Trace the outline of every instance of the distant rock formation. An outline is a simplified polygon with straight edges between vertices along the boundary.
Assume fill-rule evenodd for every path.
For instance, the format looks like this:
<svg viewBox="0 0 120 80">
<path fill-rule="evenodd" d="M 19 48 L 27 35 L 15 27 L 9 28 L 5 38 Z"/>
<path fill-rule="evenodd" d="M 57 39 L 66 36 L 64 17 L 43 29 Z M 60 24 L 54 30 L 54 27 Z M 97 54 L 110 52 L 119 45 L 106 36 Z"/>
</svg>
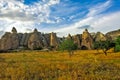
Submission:
<svg viewBox="0 0 120 80">
<path fill-rule="evenodd" d="M 19 36 L 20 42 L 20 46 L 27 47 L 28 47 L 28 40 L 31 34 L 32 33 L 26 33 L 22 34 L 18 34 Z"/>
<path fill-rule="evenodd" d="M 38 32 L 36 28 L 34 31 L 30 36 L 28 40 L 28 48 L 33 49 L 31 50 L 42 49 L 43 47 L 43 43 L 41 37 L 41 33 Z"/>
<path fill-rule="evenodd" d="M 57 39 L 56 33 L 52 33 L 54 32 L 50 33 L 50 46 L 57 48 L 59 44 L 58 37 Z"/>
<path fill-rule="evenodd" d="M 97 32 L 95 36 L 95 41 L 106 41 L 107 39 L 107 38 L 103 33 L 99 32 Z"/>
<path fill-rule="evenodd" d="M 91 35 L 88 31 L 86 28 L 82 35 L 82 38 L 81 49 L 92 49 L 93 47 L 93 39 Z"/>
<path fill-rule="evenodd" d="M 17 31 L 15 27 L 12 28 L 12 33 L 18 34 L 17 33 Z"/>
<path fill-rule="evenodd" d="M 72 38 L 71 34 L 68 34 L 67 39 L 73 40 L 72 39 Z"/>
<path fill-rule="evenodd" d="M 74 37 L 73 35 L 73 40 L 76 45 L 77 45 L 78 49 L 82 48 L 81 47 L 81 35 L 75 35 Z"/>
<path fill-rule="evenodd" d="M 120 37 L 120 28 L 119 30 L 111 31 L 107 33 L 106 34 L 107 37 L 111 38 L 111 40 L 115 40 L 119 35 Z"/>
<path fill-rule="evenodd" d="M 6 32 L 2 37 L 0 41 L 1 45 L 0 43 L 0 50 L 6 51 L 4 50 L 10 50 L 17 49 L 19 46 L 19 38 L 16 30 L 13 26 L 12 33 Z"/>
<path fill-rule="evenodd" d="M 77 45 L 78 49 L 93 49 L 93 43 L 96 41 L 114 40 L 116 39 L 116 37 L 120 36 L 120 30 L 113 31 L 109 32 L 108 33 L 104 35 L 104 34 L 100 32 L 94 33 L 89 33 L 87 29 L 86 28 L 84 32 L 82 33 L 84 34 L 79 34 L 71 36 L 69 33 L 67 37 L 65 37 L 61 38 L 57 37 L 56 33 L 50 33 L 44 34 L 40 32 L 39 33 L 37 29 L 36 29 L 31 33 L 17 33 L 17 31 L 15 27 L 13 27 L 11 31 L 12 32 L 7 32 L 1 37 L 0 42 L 0 51 L 14 50 L 17 49 L 29 49 L 33 50 L 40 49 L 57 49 L 60 43 L 64 41 L 62 40 L 69 39 L 73 40 L 76 45 Z"/>
</svg>

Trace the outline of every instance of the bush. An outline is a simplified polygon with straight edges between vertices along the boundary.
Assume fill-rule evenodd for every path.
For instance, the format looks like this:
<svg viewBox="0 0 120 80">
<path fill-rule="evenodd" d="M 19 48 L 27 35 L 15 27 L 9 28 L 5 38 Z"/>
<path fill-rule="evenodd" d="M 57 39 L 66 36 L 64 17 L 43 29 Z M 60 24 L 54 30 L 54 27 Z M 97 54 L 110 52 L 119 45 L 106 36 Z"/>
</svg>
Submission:
<svg viewBox="0 0 120 80">
<path fill-rule="evenodd" d="M 73 40 L 69 39 L 65 40 L 59 45 L 59 50 L 62 51 L 67 50 L 68 51 L 70 56 L 73 54 L 73 50 L 76 50 L 77 49 L 77 45 L 75 44 L 74 44 Z"/>
<path fill-rule="evenodd" d="M 113 47 L 115 46 L 114 42 L 107 40 L 105 41 L 98 41 L 94 43 L 94 49 L 97 49 L 98 52 L 99 49 L 103 49 L 101 50 L 103 51 L 105 55 L 107 55 L 107 51 Z"/>
<path fill-rule="evenodd" d="M 120 50 L 120 36 L 116 39 L 115 44 L 115 52 L 119 52 Z"/>
</svg>

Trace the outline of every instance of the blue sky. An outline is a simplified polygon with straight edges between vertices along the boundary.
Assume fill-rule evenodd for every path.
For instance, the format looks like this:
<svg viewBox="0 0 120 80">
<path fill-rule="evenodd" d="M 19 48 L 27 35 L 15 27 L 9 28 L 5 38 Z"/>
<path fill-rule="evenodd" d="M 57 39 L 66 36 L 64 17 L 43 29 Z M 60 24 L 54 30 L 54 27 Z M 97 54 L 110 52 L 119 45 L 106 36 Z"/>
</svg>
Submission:
<svg viewBox="0 0 120 80">
<path fill-rule="evenodd" d="M 36 28 L 41 32 L 47 33 L 52 32 L 56 32 L 58 36 L 65 36 L 70 33 L 73 35 L 76 34 L 81 34 L 85 28 L 88 28 L 89 32 L 95 32 L 100 31 L 104 33 L 108 32 L 113 30 L 120 29 L 120 4 L 120 0 L 0 0 L 0 32 L 7 31 L 11 31 L 11 29 L 13 26 L 17 28 L 18 32 L 29 32 L 33 31 L 34 28 Z"/>
</svg>

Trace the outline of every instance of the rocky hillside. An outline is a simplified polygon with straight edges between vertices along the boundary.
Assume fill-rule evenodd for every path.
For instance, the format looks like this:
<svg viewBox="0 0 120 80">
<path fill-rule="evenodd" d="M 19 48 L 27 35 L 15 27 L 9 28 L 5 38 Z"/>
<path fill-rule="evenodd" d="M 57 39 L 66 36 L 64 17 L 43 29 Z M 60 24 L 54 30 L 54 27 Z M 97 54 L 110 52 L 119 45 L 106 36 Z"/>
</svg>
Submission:
<svg viewBox="0 0 120 80">
<path fill-rule="evenodd" d="M 43 34 L 36 29 L 31 33 L 17 33 L 17 31 L 15 27 L 14 26 L 11 32 L 7 32 L 1 37 L 0 42 L 0 51 L 15 50 L 32 49 L 30 50 L 43 49 L 57 49 L 60 43 L 65 39 L 72 39 L 74 42 L 78 47 L 78 49 L 93 49 L 93 43 L 96 41 L 104 41 L 108 39 L 110 40 L 114 40 L 117 36 L 120 36 L 120 30 L 112 31 L 113 32 L 108 32 L 108 33 L 104 35 L 104 34 L 100 32 L 94 33 L 89 33 L 87 29 L 84 30 L 82 34 L 78 34 L 73 36 L 72 37 L 69 33 L 68 37 L 62 38 L 57 37 L 56 34 L 57 33 L 53 33 Z"/>
<path fill-rule="evenodd" d="M 120 29 L 118 30 L 117 30 L 106 33 L 106 37 L 107 36 L 111 37 L 112 40 L 115 40 L 119 35 L 120 37 Z"/>
</svg>

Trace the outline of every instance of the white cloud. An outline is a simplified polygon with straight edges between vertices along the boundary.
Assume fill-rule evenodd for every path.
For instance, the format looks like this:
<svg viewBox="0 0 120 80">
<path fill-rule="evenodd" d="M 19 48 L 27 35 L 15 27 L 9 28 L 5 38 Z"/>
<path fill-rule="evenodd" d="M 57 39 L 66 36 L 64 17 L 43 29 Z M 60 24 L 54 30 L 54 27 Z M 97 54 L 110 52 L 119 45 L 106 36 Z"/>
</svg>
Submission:
<svg viewBox="0 0 120 80">
<path fill-rule="evenodd" d="M 65 36 L 63 35 L 67 36 L 69 32 L 70 33 L 73 35 L 76 34 L 81 34 L 82 33 L 84 29 L 78 29 L 81 27 L 85 25 L 89 25 L 93 28 L 89 29 L 90 32 L 95 32 L 100 31 L 104 33 L 108 32 L 109 31 L 115 30 L 116 29 L 120 29 L 120 21 L 119 23 L 120 19 L 120 12 L 115 12 L 110 14 L 104 15 L 93 17 L 89 17 L 85 19 L 79 21 L 73 24 L 64 26 L 65 27 L 54 31 L 59 33 L 57 34 L 60 36 Z"/>
<path fill-rule="evenodd" d="M 93 16 L 97 15 L 102 12 L 109 8 L 112 4 L 110 3 L 112 3 L 111 0 L 107 0 L 109 1 L 104 2 L 106 3 L 98 4 L 89 9 L 89 14 L 88 12 L 87 17 Z"/>
<path fill-rule="evenodd" d="M 24 2 L 24 0 L 0 0 L 0 20 L 2 24 L 0 24 L 0 27 L 5 27 L 0 29 L 2 29 L 6 31 L 11 31 L 8 29 L 12 29 L 10 28 L 14 26 L 18 29 L 19 32 L 23 32 L 21 31 L 25 32 L 26 30 L 26 29 L 35 27 L 34 25 L 37 23 L 43 23 L 41 22 L 50 23 L 55 23 L 55 21 L 49 20 L 50 15 L 51 11 L 50 10 L 50 6 L 57 4 L 61 1 L 59 0 L 43 0 L 43 2 L 39 2 L 35 3 L 32 5 L 26 5 L 22 2 Z"/>
<path fill-rule="evenodd" d="M 120 19 L 120 12 L 116 12 L 114 13 L 105 15 L 101 17 L 97 18 L 96 19 L 91 25 L 91 26 L 95 28 L 93 31 L 101 31 L 105 33 L 108 31 L 111 31 L 116 29 L 120 29 L 120 21 L 119 23 Z"/>
<path fill-rule="evenodd" d="M 86 15 L 86 18 L 79 20 L 77 17 L 77 22 L 64 24 L 60 26 L 61 25 L 54 25 L 57 27 L 51 27 L 43 28 L 40 26 L 36 26 L 36 23 L 40 24 L 43 23 L 53 23 L 51 24 L 59 23 L 67 17 L 69 17 L 68 21 L 69 20 L 73 20 L 73 18 L 80 15 L 85 14 L 85 12 L 81 12 L 78 14 L 72 16 L 68 13 L 66 13 L 70 11 L 70 13 L 76 10 L 79 7 L 73 7 L 69 8 L 68 3 L 66 7 L 60 8 L 62 7 L 56 8 L 58 10 L 52 13 L 55 14 L 59 15 L 57 16 L 51 15 L 51 6 L 55 5 L 60 3 L 60 0 L 42 0 L 42 3 L 41 1 L 33 4 L 31 5 L 26 5 L 22 2 L 24 2 L 24 0 L 0 0 L 0 31 L 11 31 L 11 30 L 13 26 L 17 28 L 18 32 L 29 32 L 35 28 L 35 27 L 39 27 L 40 31 L 49 32 L 53 31 L 58 33 L 59 36 L 63 36 L 68 35 L 68 33 L 74 34 L 78 34 L 82 33 L 83 29 L 79 28 L 85 25 L 90 25 L 92 28 L 88 31 L 92 32 L 101 31 L 105 33 L 106 31 L 110 31 L 114 29 L 119 29 L 120 27 L 120 12 L 116 12 L 104 15 L 100 14 L 103 12 L 109 8 L 110 8 L 112 4 L 112 0 L 108 0 L 104 3 L 101 3 L 94 6 L 87 10 L 90 12 Z M 64 15 L 65 12 L 66 17 L 62 18 L 58 16 Z M 55 19 L 50 19 L 51 17 Z M 61 5 L 63 5 L 62 3 Z"/>
</svg>

